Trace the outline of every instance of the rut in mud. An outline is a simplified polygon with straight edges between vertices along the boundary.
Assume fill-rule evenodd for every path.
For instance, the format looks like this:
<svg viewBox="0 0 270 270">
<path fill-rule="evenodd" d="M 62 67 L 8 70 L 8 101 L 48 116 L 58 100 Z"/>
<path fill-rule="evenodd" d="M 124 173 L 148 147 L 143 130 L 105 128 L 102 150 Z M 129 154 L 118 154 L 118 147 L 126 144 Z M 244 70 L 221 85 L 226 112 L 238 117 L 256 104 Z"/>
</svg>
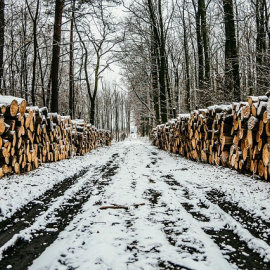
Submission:
<svg viewBox="0 0 270 270">
<path fill-rule="evenodd" d="M 229 190 L 230 180 L 242 191 L 242 181 L 249 181 L 243 175 L 239 181 L 230 177 L 234 172 L 222 170 L 205 165 L 188 161 L 180 157 L 157 150 L 144 141 L 118 143 L 100 154 L 99 164 L 79 168 L 77 173 L 65 179 L 43 194 L 0 223 L 3 229 L 0 233 L 1 255 L 0 265 L 2 270 L 11 267 L 15 269 L 47 269 L 51 267 L 55 269 L 63 267 L 67 269 L 130 269 L 201 269 L 270 269 L 270 252 L 269 242 L 270 228 L 270 213 L 267 217 L 267 204 L 255 202 L 253 210 L 244 205 L 245 200 L 232 202 Z M 112 205 L 124 206 L 128 209 L 112 209 L 100 210 L 101 206 Z M 258 189 L 269 183 L 259 183 Z M 227 186 L 225 193 L 222 185 Z"/>
<path fill-rule="evenodd" d="M 10 247 L 3 252 L 3 258 L 1 261 L 1 267 L 7 267 L 8 265 L 12 265 L 13 269 L 26 269 L 33 261 L 37 257 L 52 243 L 76 215 L 80 211 L 82 206 L 89 198 L 94 187 L 101 193 L 110 180 L 110 176 L 114 175 L 118 167 L 115 161 L 116 154 L 111 157 L 112 159 L 108 161 L 105 165 L 100 168 L 96 168 L 96 172 L 92 175 L 88 176 L 89 177 L 80 190 L 62 203 L 60 207 L 55 209 L 53 213 L 49 213 L 49 216 L 45 218 L 49 220 L 53 215 L 53 221 L 49 221 L 42 229 L 31 232 L 31 239 L 28 241 L 21 238 L 17 239 L 14 245 Z M 47 211 L 50 206 L 61 196 L 77 182 L 88 173 L 89 168 L 85 168 L 73 176 L 66 179 L 62 182 L 46 192 L 43 196 L 37 199 L 36 202 L 31 202 L 13 215 L 9 220 L 2 221 L 0 224 L 4 229 L 0 234 L 1 246 L 21 230 L 31 226 L 34 222 L 36 217 Z"/>
<path fill-rule="evenodd" d="M 4 221 L 0 222 L 0 227 L 2 228 L 0 232 L 0 246 L 2 246 L 9 240 L 17 233 L 22 230 L 30 226 L 34 221 L 37 216 L 48 209 L 50 205 L 50 203 L 58 197 L 64 194 L 64 192 L 68 189 L 81 177 L 87 173 L 88 169 L 86 168 L 77 173 L 72 177 L 67 178 L 58 184 L 57 184 L 51 189 L 45 192 L 42 196 L 38 197 L 35 201 L 30 202 L 21 209 L 12 215 L 12 217 Z"/>
</svg>

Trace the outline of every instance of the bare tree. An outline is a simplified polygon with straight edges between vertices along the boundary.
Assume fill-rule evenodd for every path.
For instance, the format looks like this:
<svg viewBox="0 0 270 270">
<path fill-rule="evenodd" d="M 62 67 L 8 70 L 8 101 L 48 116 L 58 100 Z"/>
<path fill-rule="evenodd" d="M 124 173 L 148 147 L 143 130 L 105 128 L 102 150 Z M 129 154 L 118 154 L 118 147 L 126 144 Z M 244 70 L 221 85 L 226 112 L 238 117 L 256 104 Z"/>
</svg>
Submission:
<svg viewBox="0 0 270 270">
<path fill-rule="evenodd" d="M 55 13 L 54 24 L 53 45 L 52 54 L 51 75 L 51 111 L 56 112 L 58 112 L 59 86 L 58 81 L 60 53 L 61 31 L 62 23 L 62 17 L 64 6 L 65 0 L 55 0 Z"/>
<path fill-rule="evenodd" d="M 74 62 L 73 64 L 74 58 L 73 54 L 74 46 L 74 33 L 73 35 L 74 30 L 75 10 L 75 0 L 72 0 L 71 5 L 71 11 L 70 30 L 70 46 L 69 50 L 70 55 L 69 74 L 69 113 L 73 119 L 75 113 L 74 100 L 75 102 L 74 95 Z"/>
<path fill-rule="evenodd" d="M 26 4 L 33 24 L 33 57 L 32 80 L 31 95 L 32 103 L 35 107 L 36 103 L 36 90 L 35 92 L 36 84 L 36 70 L 37 56 L 38 44 L 37 31 L 39 12 L 40 6 L 40 2 L 41 1 L 37 0 L 36 5 L 35 13 L 33 15 L 28 0 L 26 0 Z M 33 4 L 32 2 L 31 5 Z"/>
<path fill-rule="evenodd" d="M 5 20 L 5 11 L 4 13 L 5 7 L 5 2 L 4 0 L 0 0 L 0 94 L 4 93 L 3 92 L 3 74 L 4 66 L 3 68 L 4 62 L 4 43 L 5 39 L 4 38 Z"/>
<path fill-rule="evenodd" d="M 234 9 L 232 0 L 223 0 L 224 17 L 225 31 L 225 90 L 224 97 L 226 98 L 227 94 L 229 94 L 228 97 L 232 96 L 234 101 L 240 101 L 241 97 L 240 81 L 239 70 L 238 47 L 237 47 L 235 27 L 234 16 Z M 228 89 L 229 93 L 226 93 L 226 89 Z"/>
<path fill-rule="evenodd" d="M 98 90 L 99 86 L 99 82 L 101 75 L 106 69 L 110 68 L 110 65 L 118 60 L 117 58 L 107 57 L 107 55 L 112 53 L 119 43 L 122 42 L 122 38 L 116 35 L 117 25 L 113 23 L 112 15 L 103 3 L 107 1 L 99 1 L 96 5 L 94 4 L 91 5 L 92 11 L 91 17 L 85 17 L 85 20 L 80 22 L 80 25 L 76 20 L 75 27 L 81 43 L 84 53 L 84 64 L 85 79 L 87 87 L 88 94 L 90 99 L 90 121 L 93 125 L 95 121 L 95 104 Z M 94 54 L 94 65 L 93 63 L 94 69 L 89 71 L 89 64 L 90 52 L 92 57 L 92 51 Z M 89 74 L 92 72 L 93 76 L 93 87 L 91 87 L 90 78 Z M 95 25 L 92 29 L 91 24 Z"/>
</svg>

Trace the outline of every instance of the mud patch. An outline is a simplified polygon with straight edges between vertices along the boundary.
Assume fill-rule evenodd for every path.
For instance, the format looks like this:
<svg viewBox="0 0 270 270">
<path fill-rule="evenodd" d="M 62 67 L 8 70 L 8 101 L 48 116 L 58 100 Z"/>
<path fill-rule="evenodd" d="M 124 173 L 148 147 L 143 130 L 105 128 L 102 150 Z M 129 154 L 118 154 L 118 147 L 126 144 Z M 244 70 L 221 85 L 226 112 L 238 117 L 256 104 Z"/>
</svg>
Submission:
<svg viewBox="0 0 270 270">
<path fill-rule="evenodd" d="M 179 270 L 192 270 L 189 268 L 185 268 L 187 267 L 182 266 L 179 264 L 174 263 L 169 261 L 159 261 L 158 264 L 158 269 Z"/>
<path fill-rule="evenodd" d="M 154 206 L 158 203 L 159 198 L 162 196 L 162 193 L 153 189 L 149 189 L 144 192 L 145 197 L 149 200 L 153 207 Z"/>
<path fill-rule="evenodd" d="M 182 205 L 185 209 L 186 211 L 192 215 L 192 217 L 199 221 L 205 222 L 209 222 L 211 218 L 207 217 L 198 211 L 194 210 L 194 206 L 193 205 L 188 203 L 187 201 L 186 203 L 182 203 Z"/>
</svg>

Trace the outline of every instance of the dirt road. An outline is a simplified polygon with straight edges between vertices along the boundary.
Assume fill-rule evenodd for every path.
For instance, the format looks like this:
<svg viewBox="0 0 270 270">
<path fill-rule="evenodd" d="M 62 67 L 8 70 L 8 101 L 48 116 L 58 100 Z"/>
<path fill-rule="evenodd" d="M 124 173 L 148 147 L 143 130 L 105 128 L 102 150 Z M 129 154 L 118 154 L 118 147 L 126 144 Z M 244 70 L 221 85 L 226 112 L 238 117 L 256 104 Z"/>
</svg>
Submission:
<svg viewBox="0 0 270 270">
<path fill-rule="evenodd" d="M 76 162 L 76 173 L 54 184 L 54 185 L 10 215 L 2 217 L 0 236 L 0 269 L 147 269 L 270 269 L 270 193 L 269 183 L 253 180 L 249 177 L 240 175 L 228 169 L 192 162 L 181 157 L 156 149 L 145 140 L 132 140 L 115 144 L 96 153 L 81 157 L 81 167 Z M 16 181 L 11 177 L 9 181 L 10 185 L 16 185 Z M 87 166 L 83 166 L 85 159 L 90 160 Z M 58 162 L 58 168 L 67 163 Z M 30 178 L 39 177 L 33 173 Z"/>
</svg>

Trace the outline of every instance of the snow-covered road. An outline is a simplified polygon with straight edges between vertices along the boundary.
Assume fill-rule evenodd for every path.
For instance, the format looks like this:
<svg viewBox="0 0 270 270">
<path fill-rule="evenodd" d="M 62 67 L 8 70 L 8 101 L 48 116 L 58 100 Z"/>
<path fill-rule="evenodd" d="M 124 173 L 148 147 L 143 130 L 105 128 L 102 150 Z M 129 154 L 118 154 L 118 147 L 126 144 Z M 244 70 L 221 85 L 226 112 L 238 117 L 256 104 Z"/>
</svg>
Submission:
<svg viewBox="0 0 270 270">
<path fill-rule="evenodd" d="M 33 270 L 90 269 L 199 269 L 270 269 L 270 184 L 241 175 L 229 169 L 189 161 L 184 158 L 156 149 L 146 140 L 133 139 L 96 150 L 85 156 L 46 165 L 39 169 L 26 175 L 14 176 L 0 180 L 0 247 L 0 269 L 29 269 Z M 111 205 L 119 205 L 127 208 L 101 209 Z"/>
</svg>

